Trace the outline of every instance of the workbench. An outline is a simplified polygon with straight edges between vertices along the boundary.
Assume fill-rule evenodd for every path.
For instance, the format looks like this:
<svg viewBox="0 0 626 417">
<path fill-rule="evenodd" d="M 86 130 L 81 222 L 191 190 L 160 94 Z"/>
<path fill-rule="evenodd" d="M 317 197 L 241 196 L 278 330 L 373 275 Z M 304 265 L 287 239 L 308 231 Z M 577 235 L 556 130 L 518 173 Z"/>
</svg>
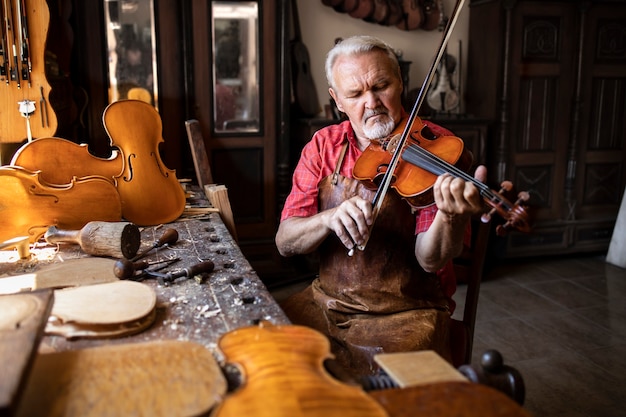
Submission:
<svg viewBox="0 0 626 417">
<path fill-rule="evenodd" d="M 168 224 L 141 228 L 141 245 L 139 253 L 151 247 L 167 228 L 175 228 L 179 236 L 176 244 L 155 248 L 148 252 L 143 259 L 150 261 L 161 261 L 174 258 L 181 258 L 160 272 L 166 272 L 188 267 L 208 259 L 215 264 L 214 270 L 204 276 L 201 282 L 195 278 L 181 279 L 166 286 L 160 285 L 154 277 L 140 281 L 154 288 L 157 295 L 156 316 L 154 324 L 147 329 L 135 335 L 110 339 L 79 339 L 69 341 L 60 336 L 45 336 L 40 345 L 40 352 L 81 349 L 106 344 L 121 344 L 162 340 L 186 340 L 199 343 L 215 353 L 218 339 L 224 334 L 232 330 L 266 321 L 276 324 L 288 324 L 288 320 L 263 283 L 244 256 L 222 221 L 217 211 L 198 215 L 188 216 L 184 214 L 177 221 Z M 76 244 L 47 245 L 43 243 L 32 248 L 32 260 L 12 263 L 0 263 L 0 275 L 13 275 L 30 273 L 51 264 L 86 256 Z M 209 203 L 199 191 L 193 190 L 188 193 L 187 205 L 195 208 L 209 207 Z"/>
</svg>

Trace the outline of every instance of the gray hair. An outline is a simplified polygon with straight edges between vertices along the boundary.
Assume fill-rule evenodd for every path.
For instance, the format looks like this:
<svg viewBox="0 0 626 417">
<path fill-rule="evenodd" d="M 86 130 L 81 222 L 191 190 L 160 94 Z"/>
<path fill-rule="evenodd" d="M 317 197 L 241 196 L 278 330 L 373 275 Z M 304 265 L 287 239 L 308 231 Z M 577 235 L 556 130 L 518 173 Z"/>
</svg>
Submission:
<svg viewBox="0 0 626 417">
<path fill-rule="evenodd" d="M 386 53 L 392 63 L 394 69 L 399 77 L 400 71 L 397 56 L 393 48 L 385 42 L 375 37 L 366 35 L 357 35 L 338 41 L 332 49 L 328 53 L 326 58 L 325 69 L 328 86 L 334 88 L 333 76 L 332 72 L 334 64 L 339 56 L 348 55 L 356 55 L 366 53 L 375 50 L 381 50 Z"/>
</svg>

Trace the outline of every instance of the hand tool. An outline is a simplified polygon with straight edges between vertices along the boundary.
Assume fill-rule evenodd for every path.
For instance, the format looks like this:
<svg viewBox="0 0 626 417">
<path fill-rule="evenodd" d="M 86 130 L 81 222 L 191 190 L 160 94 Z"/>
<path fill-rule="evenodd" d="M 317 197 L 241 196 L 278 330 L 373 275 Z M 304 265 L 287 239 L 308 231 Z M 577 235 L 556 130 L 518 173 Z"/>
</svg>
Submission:
<svg viewBox="0 0 626 417">
<path fill-rule="evenodd" d="M 127 222 L 111 222 L 91 221 L 79 230 L 61 230 L 54 226 L 49 227 L 44 236 L 45 240 L 49 243 L 60 243 L 67 242 L 79 244 L 85 253 L 96 256 L 109 256 L 117 258 L 123 257 L 128 258 L 134 257 L 140 247 L 141 239 L 141 235 L 139 229 L 135 224 Z"/>
<path fill-rule="evenodd" d="M 211 272 L 214 270 L 214 263 L 209 260 L 208 261 L 204 261 L 186 268 L 176 271 L 163 274 L 153 271 L 146 270 L 145 273 L 150 276 L 154 276 L 156 278 L 160 285 L 166 286 L 178 278 L 185 277 L 189 278 L 199 274 Z"/>
<path fill-rule="evenodd" d="M 160 247 L 165 245 L 169 245 L 173 244 L 177 242 L 179 236 L 177 230 L 172 228 L 167 228 L 164 232 L 160 238 L 156 241 L 155 241 L 151 247 L 146 249 L 131 259 L 131 261 L 136 261 L 140 259 L 146 255 L 152 250 Z"/>
<path fill-rule="evenodd" d="M 181 258 L 175 258 L 158 261 L 152 261 L 142 260 L 133 262 L 127 259 L 122 258 L 122 259 L 117 260 L 114 266 L 114 274 L 117 278 L 124 279 L 136 279 L 140 277 L 134 275 L 137 271 L 144 270 L 151 265 L 162 263 L 166 263 L 165 267 L 168 266 L 175 262 L 179 261 Z"/>
</svg>

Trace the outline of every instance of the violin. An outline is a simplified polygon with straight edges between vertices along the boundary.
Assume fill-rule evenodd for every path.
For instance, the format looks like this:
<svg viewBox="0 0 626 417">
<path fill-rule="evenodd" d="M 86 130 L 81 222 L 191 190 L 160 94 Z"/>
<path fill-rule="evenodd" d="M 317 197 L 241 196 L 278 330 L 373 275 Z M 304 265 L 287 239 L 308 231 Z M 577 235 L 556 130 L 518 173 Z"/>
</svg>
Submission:
<svg viewBox="0 0 626 417">
<path fill-rule="evenodd" d="M 396 27 L 402 30 L 409 31 L 418 29 L 423 23 L 425 19 L 424 13 L 422 8 L 418 1 L 419 0 L 402 0 L 402 18 L 399 23 L 397 23 Z"/>
<path fill-rule="evenodd" d="M 392 187 L 411 204 L 421 207 L 434 203 L 432 189 L 438 175 L 447 173 L 473 183 L 479 190 L 486 203 L 493 208 L 481 218 L 487 223 L 496 211 L 506 220 L 505 224 L 498 227 L 496 232 L 503 234 L 512 228 L 526 232 L 530 230 L 528 215 L 521 203 L 529 199 L 528 193 L 520 193 L 514 205 L 500 194 L 510 188 L 509 183 L 503 183 L 501 192 L 495 192 L 466 173 L 468 157 L 460 138 L 446 136 L 435 138 L 417 116 L 437 67 L 445 51 L 446 46 L 463 4 L 465 0 L 458 0 L 451 18 L 447 22 L 440 46 L 422 86 L 412 110 L 407 120 L 400 124 L 401 134 L 397 136 L 397 130 L 386 140 L 371 143 L 357 160 L 353 169 L 353 177 L 378 186 L 372 202 L 374 222 L 376 219 L 386 194 Z M 366 243 L 357 246 L 360 250 L 364 250 Z"/>
<path fill-rule="evenodd" d="M 423 11 L 424 15 L 424 20 L 420 28 L 424 30 L 430 31 L 435 29 L 439 27 L 441 17 L 440 8 L 441 3 L 434 0 L 420 0 L 420 5 Z"/>
<path fill-rule="evenodd" d="M 466 151 L 463 141 L 459 138 L 454 136 L 447 136 L 435 137 L 425 123 L 420 118 L 416 117 L 409 131 L 409 135 L 402 158 L 394 173 L 394 179 L 391 186 L 401 196 L 414 208 L 421 208 L 434 204 L 434 197 L 432 188 L 437 177 L 443 172 L 434 172 L 420 166 L 421 159 L 414 156 L 418 148 L 430 154 L 439 161 L 439 165 L 446 164 L 447 170 L 457 168 L 464 171 L 468 169 L 473 162 L 473 158 L 470 152 Z M 406 117 L 389 137 L 371 142 L 356 162 L 353 171 L 353 177 L 363 182 L 371 188 L 377 187 L 387 170 L 393 153 L 398 145 L 400 138 L 400 132 L 405 129 Z M 410 155 L 411 161 L 404 161 Z"/>
<path fill-rule="evenodd" d="M 442 59 L 444 61 L 439 64 L 438 75 L 438 80 L 436 86 L 428 93 L 427 100 L 429 106 L 434 110 L 438 112 L 448 112 L 458 107 L 459 103 L 459 96 L 453 87 L 450 76 L 454 71 L 456 64 L 456 59 L 447 53 L 447 47 L 445 47 Z M 440 31 L 444 30 L 448 18 L 444 14 L 442 1 L 439 0 L 439 8 L 441 16 L 440 27 Z"/>
<path fill-rule="evenodd" d="M 185 211 L 186 195 L 176 176 L 175 171 L 167 168 L 160 157 L 159 144 L 164 141 L 162 134 L 162 122 L 159 114 L 153 106 L 140 100 L 121 100 L 109 104 L 103 113 L 103 123 L 112 145 L 120 150 L 124 159 L 124 168 L 121 174 L 115 178 L 117 190 L 122 198 L 122 212 L 125 219 L 140 226 L 158 225 L 176 220 Z"/>
<path fill-rule="evenodd" d="M 374 0 L 360 0 L 357 7 L 353 10 L 348 13 L 351 17 L 361 19 L 369 19 L 373 15 L 374 11 Z"/>
<path fill-rule="evenodd" d="M 490 212 L 483 214 L 480 219 L 487 223 L 495 212 L 506 220 L 506 224 L 497 226 L 496 231 L 500 235 L 511 229 L 515 229 L 524 232 L 530 232 L 529 218 L 525 208 L 520 204 L 530 199 L 527 192 L 519 192 L 517 201 L 513 204 L 502 195 L 512 190 L 512 182 L 504 181 L 499 192 L 493 191 L 486 185 L 467 173 L 473 162 L 473 156 L 464 146 L 463 140 L 455 136 L 434 136 L 428 127 L 419 117 L 415 118 L 401 154 L 401 159 L 394 172 L 391 187 L 414 208 L 422 208 L 434 204 L 433 186 L 438 176 L 447 173 L 470 182 L 476 186 L 484 200 L 491 208 Z M 383 177 L 388 171 L 392 156 L 400 140 L 399 130 L 406 130 L 405 119 L 388 138 L 372 142 L 355 163 L 353 170 L 353 177 L 371 186 L 381 183 Z"/>
</svg>

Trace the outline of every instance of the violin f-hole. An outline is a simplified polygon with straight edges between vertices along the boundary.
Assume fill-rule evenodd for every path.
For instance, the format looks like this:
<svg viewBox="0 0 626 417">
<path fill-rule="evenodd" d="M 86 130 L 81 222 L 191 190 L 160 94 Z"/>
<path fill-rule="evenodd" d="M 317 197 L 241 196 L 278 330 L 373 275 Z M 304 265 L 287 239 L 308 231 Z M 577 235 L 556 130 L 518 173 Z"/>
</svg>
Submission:
<svg viewBox="0 0 626 417">
<path fill-rule="evenodd" d="M 136 155 L 134 154 L 129 154 L 128 159 L 127 157 L 128 167 L 128 171 L 129 175 L 123 177 L 123 181 L 128 182 L 132 181 L 133 177 L 134 177 L 133 166 L 131 159 L 132 158 L 136 158 Z"/>
</svg>

